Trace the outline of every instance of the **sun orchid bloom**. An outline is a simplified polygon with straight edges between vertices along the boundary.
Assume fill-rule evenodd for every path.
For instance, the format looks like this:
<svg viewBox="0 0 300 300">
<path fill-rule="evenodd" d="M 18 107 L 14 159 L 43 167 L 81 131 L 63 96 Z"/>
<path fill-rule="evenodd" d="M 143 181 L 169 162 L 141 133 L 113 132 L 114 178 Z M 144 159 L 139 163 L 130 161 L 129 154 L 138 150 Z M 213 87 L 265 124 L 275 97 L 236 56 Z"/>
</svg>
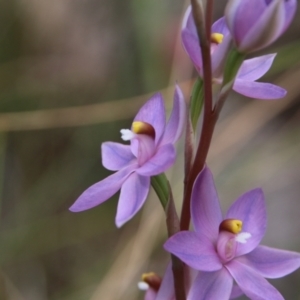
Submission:
<svg viewBox="0 0 300 300">
<path fill-rule="evenodd" d="M 284 98 L 286 90 L 276 85 L 262 82 L 255 82 L 260 78 L 270 69 L 275 58 L 276 54 L 271 54 L 245 60 L 242 64 L 238 72 L 233 86 L 233 90 L 247 97 L 265 100 Z M 223 75 L 221 71 L 225 60 L 231 38 L 231 36 L 226 24 L 224 17 L 215 22 L 212 26 L 211 31 L 211 49 L 212 69 L 213 79 L 214 83 L 221 84 L 223 79 Z M 203 68 L 201 54 L 197 32 L 195 24 L 190 7 L 186 11 L 182 27 L 182 40 L 184 48 L 192 61 L 201 78 L 203 76 Z"/>
<path fill-rule="evenodd" d="M 131 130 L 122 128 L 121 132 L 123 140 L 130 140 L 131 144 L 127 145 L 113 142 L 106 142 L 102 144 L 102 165 L 110 171 L 118 171 L 85 190 L 70 208 L 71 211 L 78 212 L 92 208 L 102 203 L 108 199 L 121 189 L 118 205 L 116 219 L 116 225 L 120 227 L 137 213 L 144 203 L 148 195 L 150 187 L 150 177 L 157 175 L 165 171 L 175 162 L 176 155 L 174 144 L 180 137 L 185 124 L 186 114 L 186 106 L 183 95 L 179 87 L 176 85 L 173 108 L 167 125 L 166 120 L 164 102 L 161 94 L 157 93 L 148 100 L 139 111 L 134 119 Z"/>
<path fill-rule="evenodd" d="M 211 47 L 212 69 L 213 77 L 218 77 L 224 63 L 225 58 L 230 46 L 231 37 L 225 21 L 224 17 L 215 22 L 212 26 L 211 31 Z M 185 50 L 188 54 L 200 76 L 203 77 L 203 66 L 200 46 L 195 23 L 193 18 L 191 5 L 186 10 L 183 20 L 181 34 L 183 46 Z"/>
<path fill-rule="evenodd" d="M 290 24 L 296 11 L 297 5 L 297 0 L 230 0 L 226 6 L 225 13 L 227 24 L 238 50 L 243 53 L 249 53 L 264 48 L 276 40 L 287 28 Z"/>
<path fill-rule="evenodd" d="M 283 300 L 282 295 L 264 278 L 276 278 L 283 277 L 300 267 L 300 257 L 299 253 L 261 246 L 259 244 L 265 233 L 266 227 L 266 210 L 264 196 L 261 189 L 254 189 L 240 196 L 231 206 L 223 220 L 219 201 L 210 169 L 205 168 L 198 176 L 193 187 L 191 209 L 192 222 L 195 232 L 187 231 L 182 231 L 169 238 L 164 245 L 165 249 L 178 257 L 189 266 L 200 271 L 197 276 L 189 292 L 188 300 L 224 299 L 224 300 L 237 297 L 243 293 L 251 299 Z"/>
</svg>

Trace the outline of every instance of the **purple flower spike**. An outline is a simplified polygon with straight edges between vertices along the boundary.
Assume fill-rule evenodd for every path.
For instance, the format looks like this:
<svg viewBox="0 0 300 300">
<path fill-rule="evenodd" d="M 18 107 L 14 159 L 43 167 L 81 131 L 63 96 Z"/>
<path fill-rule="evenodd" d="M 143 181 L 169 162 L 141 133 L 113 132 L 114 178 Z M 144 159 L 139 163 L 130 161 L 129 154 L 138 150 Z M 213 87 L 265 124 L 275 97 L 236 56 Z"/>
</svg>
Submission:
<svg viewBox="0 0 300 300">
<path fill-rule="evenodd" d="M 131 144 L 127 145 L 111 142 L 106 142 L 102 144 L 102 163 L 105 168 L 117 172 L 96 183 L 86 190 L 82 194 L 70 208 L 71 211 L 78 212 L 92 208 L 102 203 L 108 199 L 121 189 L 116 218 L 116 226 L 120 227 L 134 216 L 140 209 L 144 203 L 148 195 L 150 187 L 150 177 L 157 175 L 167 170 L 175 161 L 176 156 L 174 144 L 180 137 L 184 127 L 186 118 L 186 106 L 182 92 L 176 85 L 173 108 L 170 118 L 167 125 L 165 119 L 165 110 L 162 95 L 158 93 L 149 99 L 139 111 L 134 120 L 131 130 L 127 129 L 121 130 L 123 140 L 130 140 Z"/>
<path fill-rule="evenodd" d="M 244 294 L 251 299 L 283 300 L 282 295 L 264 278 L 277 278 L 285 276 L 300 267 L 300 253 L 271 248 L 259 245 L 265 233 L 266 225 L 266 212 L 264 196 L 261 189 L 254 189 L 244 194 L 235 201 L 228 210 L 225 219 L 222 219 L 220 206 L 212 175 L 209 169 L 205 168 L 198 176 L 195 182 L 192 194 L 191 212 L 192 220 L 195 232 L 185 231 L 180 232 L 168 239 L 164 246 L 166 250 L 175 255 L 192 268 L 200 271 L 197 276 L 189 292 L 188 300 L 227 299 L 232 299 Z"/>
<path fill-rule="evenodd" d="M 245 53 L 252 52 L 264 48 L 273 42 L 284 32 L 291 22 L 295 13 L 297 5 L 297 0 L 230 0 L 227 5 L 225 13 L 227 24 L 235 42 L 238 51 Z"/>
<path fill-rule="evenodd" d="M 255 82 L 260 78 L 270 69 L 275 58 L 276 54 L 270 54 L 246 60 L 245 60 L 241 66 L 234 83 L 233 90 L 245 96 L 252 98 L 265 100 L 278 99 L 284 97 L 286 93 L 286 90 L 274 84 L 259 82 Z M 213 24 L 211 29 L 212 35 L 211 50 L 212 68 L 214 83 L 221 84 L 223 79 L 222 71 L 227 52 L 229 48 L 231 39 L 231 35 L 224 18 L 221 18 Z M 182 27 L 182 40 L 184 48 L 191 59 L 201 78 L 203 76 L 201 52 L 199 44 L 196 28 L 191 11 L 191 7 L 189 7 L 185 14 Z M 292 11 L 291 0 L 290 2 L 289 10 Z M 290 12 L 289 19 L 292 19 L 292 13 Z"/>
</svg>

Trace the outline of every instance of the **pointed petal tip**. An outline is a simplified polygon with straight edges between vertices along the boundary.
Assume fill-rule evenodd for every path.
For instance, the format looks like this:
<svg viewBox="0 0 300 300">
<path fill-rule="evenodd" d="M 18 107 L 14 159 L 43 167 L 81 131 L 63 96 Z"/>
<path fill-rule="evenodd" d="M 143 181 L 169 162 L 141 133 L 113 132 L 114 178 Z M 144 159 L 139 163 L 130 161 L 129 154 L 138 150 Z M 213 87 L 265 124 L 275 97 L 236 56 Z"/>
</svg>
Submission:
<svg viewBox="0 0 300 300">
<path fill-rule="evenodd" d="M 185 29 L 187 26 L 188 20 L 191 13 L 192 8 L 191 5 L 189 5 L 185 13 L 183 18 L 181 30 Z"/>
<path fill-rule="evenodd" d="M 83 211 L 83 210 L 77 207 L 76 203 L 74 203 L 69 209 L 69 211 L 74 212 L 74 213 Z"/>
<path fill-rule="evenodd" d="M 286 90 L 276 85 L 270 83 L 251 81 L 236 79 L 233 88 L 234 91 L 243 95 L 250 98 L 261 100 L 275 100 L 283 98 L 286 94 Z"/>
<path fill-rule="evenodd" d="M 128 220 L 117 220 L 116 218 L 115 222 L 116 226 L 118 229 L 122 227 Z"/>
</svg>

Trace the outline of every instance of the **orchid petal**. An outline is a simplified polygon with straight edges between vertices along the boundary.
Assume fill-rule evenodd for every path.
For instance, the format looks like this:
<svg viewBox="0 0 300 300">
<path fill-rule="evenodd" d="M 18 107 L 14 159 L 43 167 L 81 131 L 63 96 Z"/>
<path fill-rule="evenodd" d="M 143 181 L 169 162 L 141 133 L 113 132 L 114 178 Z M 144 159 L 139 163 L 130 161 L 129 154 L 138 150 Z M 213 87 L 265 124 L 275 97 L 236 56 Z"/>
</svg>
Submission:
<svg viewBox="0 0 300 300">
<path fill-rule="evenodd" d="M 148 177 L 141 176 L 135 173 L 132 173 L 123 184 L 121 190 L 120 196 L 118 204 L 116 219 L 116 223 L 117 227 L 121 227 L 124 223 L 131 219 L 140 209 L 144 203 L 148 195 L 150 187 L 150 178 Z"/>
<path fill-rule="evenodd" d="M 181 231 L 169 238 L 164 245 L 164 248 L 169 252 L 180 258 L 184 263 L 197 270 L 206 271 L 214 271 L 219 270 L 223 267 L 212 243 L 204 237 L 200 237 L 194 232 L 185 231 Z"/>
<path fill-rule="evenodd" d="M 249 30 L 257 21 L 257 20 L 266 8 L 266 4 L 264 1 L 260 0 L 243 1 L 237 0 L 230 0 L 226 7 L 225 14 L 228 27 L 238 46 L 245 36 Z"/>
<path fill-rule="evenodd" d="M 172 271 L 172 266 L 170 262 L 168 265 L 165 273 L 160 287 L 156 297 L 155 300 L 175 300 L 174 291 L 174 283 Z"/>
<path fill-rule="evenodd" d="M 256 16 L 257 20 L 245 35 L 242 40 L 238 47 L 239 51 L 244 52 L 249 52 L 256 51 L 267 46 L 275 40 L 282 33 L 284 26 L 285 13 L 284 6 L 285 1 L 279 0 L 273 0 L 267 7 L 260 16 L 258 15 Z M 250 1 L 241 1 L 244 2 L 255 2 L 252 0 Z M 241 16 L 243 19 L 244 15 Z M 263 0 L 259 2 L 264 2 Z M 237 27 L 241 26 L 239 24 Z"/>
<path fill-rule="evenodd" d="M 192 13 L 192 7 L 193 6 L 189 5 L 184 15 L 182 25 L 182 30 L 187 29 L 189 31 L 190 31 L 196 35 L 197 34 L 197 30 L 195 25 Z"/>
<path fill-rule="evenodd" d="M 239 297 L 244 294 L 240 287 L 237 285 L 233 285 L 230 297 L 229 299 L 234 299 Z"/>
<path fill-rule="evenodd" d="M 78 212 L 92 208 L 102 203 L 107 200 L 112 196 L 120 189 L 122 185 L 129 175 L 131 173 L 137 168 L 137 164 L 132 164 L 127 167 L 107 177 L 101 181 L 96 183 L 83 192 L 81 195 L 69 209 L 70 211 L 74 212 Z"/>
<path fill-rule="evenodd" d="M 192 220 L 194 227 L 195 231 L 201 236 L 205 236 L 212 242 L 216 242 L 219 232 L 219 226 L 222 220 L 222 215 L 219 201 L 212 174 L 209 169 L 205 167 L 198 176 L 195 181 L 192 194 L 191 207 L 191 212 Z"/>
<path fill-rule="evenodd" d="M 155 131 L 155 144 L 157 145 L 160 140 L 163 133 L 165 129 L 165 111 L 164 102 L 161 93 L 157 93 L 151 97 L 141 108 L 137 114 L 134 119 L 134 121 L 139 121 L 148 123 L 154 127 Z"/>
<path fill-rule="evenodd" d="M 106 169 L 114 171 L 119 170 L 127 165 L 131 161 L 135 158 L 131 151 L 131 150 L 130 146 L 112 142 L 106 142 L 101 145 L 102 154 L 102 163 L 103 165 Z"/>
<path fill-rule="evenodd" d="M 166 126 L 165 132 L 164 134 L 160 145 L 171 143 L 174 144 L 180 137 L 183 131 L 186 121 L 186 105 L 183 94 L 179 86 L 177 85 L 176 84 L 175 91 L 173 105 L 173 109 L 170 116 L 169 120 Z"/>
<path fill-rule="evenodd" d="M 264 246 L 259 246 L 251 252 L 236 259 L 254 270 L 262 276 L 268 278 L 279 278 L 291 273 L 300 267 L 300 254 L 296 252 L 289 251 L 272 248 Z"/>
<path fill-rule="evenodd" d="M 137 138 L 133 138 L 130 142 L 130 146 L 132 154 L 136 157 L 138 157 L 139 151 L 139 139 Z"/>
<path fill-rule="evenodd" d="M 174 163 L 176 158 L 176 154 L 174 146 L 171 144 L 166 144 L 158 149 L 154 156 L 153 156 L 147 161 L 139 168 L 135 171 L 139 174 L 145 176 L 152 176 L 157 175 L 167 170 Z"/>
<path fill-rule="evenodd" d="M 154 155 L 155 151 L 155 146 L 153 138 L 147 135 L 143 134 L 138 134 L 137 137 L 132 140 L 131 147 L 132 152 L 136 153 L 136 147 L 138 147 L 138 152 L 137 157 L 139 166 L 141 166 L 146 162 Z M 137 142 L 136 144 L 133 140 L 134 140 L 138 141 Z"/>
<path fill-rule="evenodd" d="M 226 269 L 222 268 L 221 270 L 214 272 L 200 272 L 197 276 L 191 288 L 187 298 L 189 300 L 208 300 L 225 299 L 229 299 L 233 285 L 233 281 L 232 277 Z"/>
<path fill-rule="evenodd" d="M 222 75 L 225 63 L 227 56 L 227 52 L 228 54 L 231 44 L 231 42 L 232 38 L 230 34 L 228 34 L 224 36 L 222 43 L 221 43 L 215 47 L 215 50 L 211 53 L 212 59 L 212 69 L 213 75 L 216 79 L 216 77 L 220 77 Z"/>
<path fill-rule="evenodd" d="M 224 263 L 231 260 L 235 257 L 237 245 L 238 244 L 235 239 L 235 235 L 233 233 L 226 231 L 220 231 L 216 247 L 220 258 L 221 258 L 222 262 Z"/>
<path fill-rule="evenodd" d="M 287 28 L 290 24 L 293 19 L 294 16 L 296 12 L 297 6 L 297 0 L 287 0 L 289 1 L 284 1 L 285 11 L 285 21 L 284 26 L 282 32 L 283 33 Z"/>
<path fill-rule="evenodd" d="M 146 292 L 145 295 L 144 300 L 156 300 L 156 296 L 157 294 L 155 290 L 153 290 L 150 286 L 149 288 Z"/>
<path fill-rule="evenodd" d="M 264 197 L 263 193 L 261 189 L 255 189 L 246 193 L 241 196 L 232 204 L 227 213 L 226 219 L 235 219 L 243 221 L 243 226 L 242 231 L 246 232 L 251 234 L 251 238 L 248 239 L 246 243 L 243 244 L 239 243 L 236 252 L 236 256 L 248 253 L 257 247 L 265 233 L 266 227 L 266 210 Z"/>
<path fill-rule="evenodd" d="M 276 55 L 276 53 L 274 54 L 265 55 L 258 57 L 257 57 L 250 59 L 245 60 L 242 64 L 237 74 L 237 79 L 242 80 L 250 81 L 254 81 L 260 78 L 269 70 L 272 65 L 273 62 Z"/>
<path fill-rule="evenodd" d="M 286 95 L 286 90 L 278 86 L 273 84 L 260 82 L 255 82 L 236 79 L 234 83 L 233 90 L 245 96 L 252 98 L 266 100 L 270 100 L 282 98 Z"/>
<path fill-rule="evenodd" d="M 234 260 L 224 266 L 229 270 L 229 271 L 241 289 L 245 294 L 247 296 L 251 299 L 271 300 L 284 300 L 281 294 L 265 279 L 254 270 L 247 266 L 235 260 Z"/>
<path fill-rule="evenodd" d="M 229 34 L 230 33 L 226 23 L 225 17 L 223 17 L 217 20 L 217 21 L 213 23 L 211 30 L 212 33 L 219 33 L 225 36 Z"/>
<path fill-rule="evenodd" d="M 182 42 L 185 50 L 189 56 L 193 63 L 198 73 L 202 76 L 202 64 L 201 49 L 200 49 L 198 37 L 191 32 L 185 29 L 186 30 L 183 30 L 181 34 L 182 38 Z"/>
</svg>

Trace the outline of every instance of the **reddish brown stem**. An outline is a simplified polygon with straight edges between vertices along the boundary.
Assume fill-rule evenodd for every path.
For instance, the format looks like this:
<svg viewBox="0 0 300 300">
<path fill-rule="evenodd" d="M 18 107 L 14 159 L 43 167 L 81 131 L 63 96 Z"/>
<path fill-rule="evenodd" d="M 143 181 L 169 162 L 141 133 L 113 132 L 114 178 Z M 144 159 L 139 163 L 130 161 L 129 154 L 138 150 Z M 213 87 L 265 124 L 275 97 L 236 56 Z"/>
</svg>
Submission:
<svg viewBox="0 0 300 300">
<path fill-rule="evenodd" d="M 192 11 L 196 26 L 201 50 L 203 69 L 204 91 L 204 114 L 202 130 L 200 139 L 197 151 L 192 169 L 189 175 L 186 187 L 181 215 L 180 226 L 181 230 L 188 230 L 190 222 L 190 205 L 192 189 L 195 179 L 204 166 L 213 134 L 216 118 L 212 108 L 212 77 L 211 62 L 210 45 L 211 25 L 213 4 L 213 0 L 207 0 L 205 23 L 203 21 L 203 13 L 201 5 L 197 0 L 191 0 L 192 7 Z"/>
</svg>

